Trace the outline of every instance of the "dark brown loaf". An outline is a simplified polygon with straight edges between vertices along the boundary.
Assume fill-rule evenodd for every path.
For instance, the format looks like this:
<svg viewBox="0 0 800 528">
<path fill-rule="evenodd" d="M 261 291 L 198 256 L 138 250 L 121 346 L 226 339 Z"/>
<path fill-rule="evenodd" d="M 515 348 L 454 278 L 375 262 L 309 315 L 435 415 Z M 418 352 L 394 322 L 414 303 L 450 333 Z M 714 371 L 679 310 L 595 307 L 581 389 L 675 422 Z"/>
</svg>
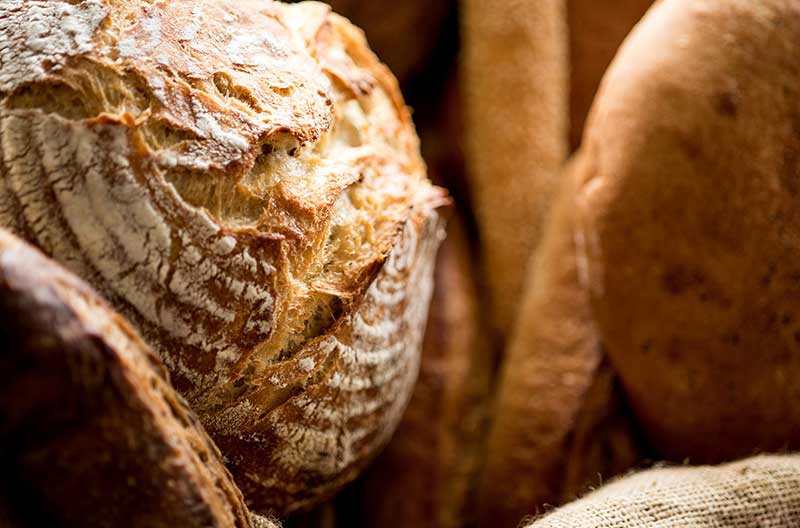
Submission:
<svg viewBox="0 0 800 528">
<path fill-rule="evenodd" d="M 218 444 L 248 501 L 257 511 L 283 514 L 328 496 L 353 477 L 392 433 L 409 398 L 416 375 L 440 227 L 435 207 L 443 203 L 442 192 L 428 183 L 413 127 L 394 78 L 367 48 L 361 32 L 317 2 L 288 5 L 262 0 L 25 2 L 13 0 L 0 5 L 0 38 L 5 42 L 0 63 L 0 221 L 96 286 L 141 332 L 163 358 L 175 381 Z"/>
<path fill-rule="evenodd" d="M 221 456 L 189 408 L 168 383 L 162 363 L 140 339 L 89 287 L 4 230 L 0 230 L 0 455 L 4 484 L 1 488 L 9 505 L 34 526 L 54 523 L 59 526 L 104 527 L 251 527 L 242 496 L 222 463 Z"/>
<path fill-rule="evenodd" d="M 592 299 L 592 312 L 610 357 L 649 442 L 660 457 L 698 462 L 732 459 L 758 451 L 800 447 L 800 248 L 800 105 L 800 4 L 792 0 L 664 0 L 655 5 L 627 40 L 603 81 L 589 119 L 578 170 L 582 180 L 578 201 L 581 219 L 577 232 L 585 242 L 581 254 Z"/>
</svg>

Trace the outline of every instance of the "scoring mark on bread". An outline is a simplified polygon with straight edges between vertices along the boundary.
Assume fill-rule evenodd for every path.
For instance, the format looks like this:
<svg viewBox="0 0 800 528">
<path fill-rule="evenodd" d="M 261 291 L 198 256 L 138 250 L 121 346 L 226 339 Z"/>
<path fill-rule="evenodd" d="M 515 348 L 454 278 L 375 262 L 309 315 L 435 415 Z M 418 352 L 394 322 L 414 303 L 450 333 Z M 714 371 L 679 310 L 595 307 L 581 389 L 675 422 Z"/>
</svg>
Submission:
<svg viewBox="0 0 800 528">
<path fill-rule="evenodd" d="M 114 4 L 88 35 L 58 57 L 36 56 L 42 71 L 4 92 L 0 115 L 0 222 L 35 241 L 46 252 L 92 282 L 159 348 L 177 383 L 217 437 L 255 439 L 259 457 L 274 456 L 286 475 L 255 495 L 279 494 L 292 479 L 310 478 L 309 493 L 321 492 L 352 478 L 366 454 L 384 442 L 398 420 L 415 378 L 431 275 L 440 194 L 426 181 L 413 129 L 394 80 L 366 49 L 362 35 L 319 4 L 282 5 L 251 0 L 240 2 L 166 2 Z M 89 0 L 76 4 L 46 4 L 67 13 L 101 4 Z M 23 14 L 43 4 L 16 1 L 9 5 Z M 0 76 L 21 77 L 0 61 Z M 252 483 L 265 482 L 263 463 Z M 321 449 L 329 449 L 327 456 L 307 457 Z M 237 32 L 232 32 L 227 17 L 236 19 Z"/>
</svg>

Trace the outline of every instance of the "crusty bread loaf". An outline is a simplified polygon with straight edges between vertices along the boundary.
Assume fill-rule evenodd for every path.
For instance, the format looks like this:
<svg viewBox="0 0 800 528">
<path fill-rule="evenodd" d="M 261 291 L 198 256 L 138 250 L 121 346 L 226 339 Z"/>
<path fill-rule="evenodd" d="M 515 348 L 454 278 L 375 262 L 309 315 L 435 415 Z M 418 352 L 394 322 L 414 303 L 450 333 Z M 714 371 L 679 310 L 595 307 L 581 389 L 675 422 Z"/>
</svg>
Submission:
<svg viewBox="0 0 800 528">
<path fill-rule="evenodd" d="M 0 64 L 0 221 L 96 286 L 131 321 L 162 356 L 178 389 L 184 393 L 219 446 L 249 503 L 258 511 L 282 514 L 331 493 L 354 475 L 389 437 L 407 403 L 416 375 L 440 227 L 435 208 L 443 202 L 442 192 L 428 184 L 412 123 L 393 77 L 366 47 L 362 33 L 320 3 L 288 5 L 262 0 L 28 2 L 12 0 L 0 6 L 0 37 L 4 42 Z"/>
<path fill-rule="evenodd" d="M 568 125 L 568 61 L 566 15 L 566 0 L 504 1 L 462 0 L 462 82 L 465 113 L 465 140 L 467 168 L 482 247 L 483 274 L 489 291 L 490 309 L 487 315 L 501 337 L 507 336 L 517 313 L 528 260 L 539 240 L 543 220 L 562 165 L 566 161 Z"/>
<path fill-rule="evenodd" d="M 654 0 L 613 0 L 600 3 L 595 0 L 568 0 L 569 50 L 570 59 L 569 64 L 570 88 L 569 99 L 570 130 L 569 134 L 571 150 L 576 150 L 580 144 L 586 117 L 588 113 L 602 77 L 620 45 L 633 27 L 637 23 L 652 4 Z"/>
<path fill-rule="evenodd" d="M 29 526 L 134 527 L 251 527 L 243 498 L 222 462 L 221 456 L 189 408 L 168 383 L 162 363 L 125 322 L 86 285 L 4 230 L 0 230 L 0 466 L 4 483 L 0 488 L 10 506 Z"/>
<path fill-rule="evenodd" d="M 582 179 L 578 200 L 583 251 L 594 316 L 609 355 L 651 446 L 659 456 L 696 462 L 732 459 L 760 450 L 800 447 L 800 241 L 800 105 L 800 3 L 793 0 L 664 0 L 655 5 L 628 38 L 605 77 L 588 121 L 578 168 Z"/>
<path fill-rule="evenodd" d="M 545 226 L 541 244 L 532 262 L 518 320 L 501 367 L 492 409 L 492 422 L 487 441 L 485 467 L 480 480 L 479 508 L 481 526 L 516 526 L 524 516 L 573 497 L 601 479 L 627 469 L 637 461 L 638 453 L 632 429 L 612 371 L 605 359 L 602 342 L 593 319 L 582 259 L 582 247 L 586 242 L 577 228 L 577 180 L 571 163 L 567 169 Z"/>
<path fill-rule="evenodd" d="M 488 407 L 492 362 L 489 345 L 479 307 L 475 270 L 463 224 L 456 215 L 448 223 L 448 236 L 439 253 L 435 275 L 435 286 L 425 338 L 419 378 L 407 410 L 392 440 L 363 477 L 360 505 L 363 526 L 437 528 L 457 528 L 474 522 L 474 490 L 483 453 L 481 449 Z"/>
</svg>

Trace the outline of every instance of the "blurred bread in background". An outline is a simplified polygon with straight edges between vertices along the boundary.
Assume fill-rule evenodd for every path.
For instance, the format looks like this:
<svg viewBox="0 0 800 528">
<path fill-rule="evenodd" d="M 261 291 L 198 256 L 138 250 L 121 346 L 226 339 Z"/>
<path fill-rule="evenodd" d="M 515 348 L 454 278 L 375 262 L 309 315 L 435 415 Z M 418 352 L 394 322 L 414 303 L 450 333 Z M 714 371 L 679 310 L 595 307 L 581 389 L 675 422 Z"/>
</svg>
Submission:
<svg viewBox="0 0 800 528">
<path fill-rule="evenodd" d="M 569 97 L 570 130 L 569 134 L 570 148 L 573 151 L 579 148 L 586 118 L 604 73 L 624 39 L 652 4 L 654 0 L 606 0 L 602 2 L 595 0 L 567 0 L 567 14 L 569 29 L 570 82 Z"/>
</svg>

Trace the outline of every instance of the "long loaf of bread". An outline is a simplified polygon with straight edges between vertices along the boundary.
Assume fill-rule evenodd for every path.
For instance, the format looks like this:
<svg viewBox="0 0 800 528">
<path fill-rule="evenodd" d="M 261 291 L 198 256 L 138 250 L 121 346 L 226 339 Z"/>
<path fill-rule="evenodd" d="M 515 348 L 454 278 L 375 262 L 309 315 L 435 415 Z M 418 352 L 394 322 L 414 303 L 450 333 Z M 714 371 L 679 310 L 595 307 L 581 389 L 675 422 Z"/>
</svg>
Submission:
<svg viewBox="0 0 800 528">
<path fill-rule="evenodd" d="M 501 367 L 492 409 L 492 422 L 487 441 L 485 467 L 480 480 L 480 526 L 517 525 L 523 517 L 546 505 L 557 504 L 578 494 L 587 485 L 626 469 L 636 462 L 638 453 L 630 423 L 625 419 L 626 410 L 619 397 L 612 370 L 606 361 L 601 337 L 593 318 L 582 253 L 585 238 L 579 229 L 576 202 L 579 185 L 576 165 L 569 164 L 546 225 L 540 247 L 529 270 L 530 277 L 516 326 Z"/>
<path fill-rule="evenodd" d="M 483 272 L 489 291 L 491 324 L 502 336 L 507 335 L 516 316 L 528 261 L 541 236 L 541 225 L 567 152 L 568 116 L 568 63 L 566 13 L 566 0 L 505 0 L 490 3 L 479 0 L 462 0 L 462 81 L 465 110 L 465 142 L 470 184 L 482 247 Z"/>
</svg>

